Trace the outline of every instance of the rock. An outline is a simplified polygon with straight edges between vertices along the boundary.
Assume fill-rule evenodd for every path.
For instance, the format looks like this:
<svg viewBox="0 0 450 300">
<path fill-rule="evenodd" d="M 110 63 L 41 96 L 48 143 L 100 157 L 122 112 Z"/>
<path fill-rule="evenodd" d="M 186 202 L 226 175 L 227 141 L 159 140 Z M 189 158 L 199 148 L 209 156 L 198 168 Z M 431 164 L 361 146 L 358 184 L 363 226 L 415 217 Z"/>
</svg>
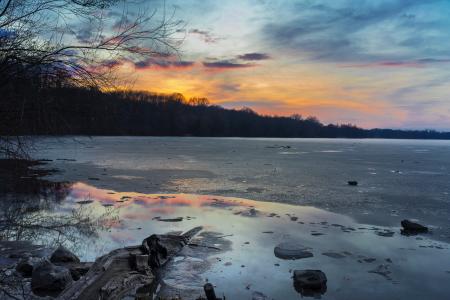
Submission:
<svg viewBox="0 0 450 300">
<path fill-rule="evenodd" d="M 33 291 L 38 294 L 45 295 L 49 295 L 62 291 L 67 287 L 72 284 L 73 281 L 70 272 L 67 268 L 53 265 L 51 262 L 45 259 L 35 267 L 32 273 L 32 277 L 31 284 Z"/>
<path fill-rule="evenodd" d="M 391 237 L 395 234 L 394 233 L 393 231 L 379 231 L 375 233 L 378 235 L 384 237 Z"/>
<path fill-rule="evenodd" d="M 356 181 L 348 181 L 348 185 L 353 186 L 357 186 L 358 184 L 358 182 Z"/>
<path fill-rule="evenodd" d="M 33 269 L 40 263 L 41 263 L 42 259 L 34 257 L 28 257 L 23 259 L 18 263 L 16 267 L 16 271 L 20 273 L 23 277 L 28 278 L 32 276 Z"/>
<path fill-rule="evenodd" d="M 274 249 L 274 253 L 276 257 L 283 259 L 300 259 L 304 258 L 313 257 L 313 253 L 310 252 L 308 248 L 296 242 L 285 242 L 278 244 Z"/>
<path fill-rule="evenodd" d="M 325 252 L 323 253 L 322 254 L 322 255 L 337 259 L 341 259 L 346 257 L 346 256 L 340 253 L 334 252 Z"/>
<path fill-rule="evenodd" d="M 294 283 L 294 289 L 298 292 L 303 296 L 318 296 L 322 295 L 326 292 L 327 288 L 327 279 L 325 273 L 319 270 L 295 270 L 293 275 Z"/>
<path fill-rule="evenodd" d="M 54 263 L 63 263 L 70 262 L 79 263 L 80 259 L 74 254 L 63 246 L 59 246 L 53 253 L 50 258 L 50 261 Z"/>
<path fill-rule="evenodd" d="M 412 235 L 422 233 L 426 233 L 428 232 L 428 228 L 427 227 L 417 223 L 412 222 L 408 220 L 402 220 L 401 222 L 401 226 L 404 228 L 401 231 L 402 234 L 407 235 Z"/>
<path fill-rule="evenodd" d="M 156 217 L 153 219 L 163 222 L 179 222 L 183 221 L 183 217 L 170 218 L 166 218 Z"/>
</svg>

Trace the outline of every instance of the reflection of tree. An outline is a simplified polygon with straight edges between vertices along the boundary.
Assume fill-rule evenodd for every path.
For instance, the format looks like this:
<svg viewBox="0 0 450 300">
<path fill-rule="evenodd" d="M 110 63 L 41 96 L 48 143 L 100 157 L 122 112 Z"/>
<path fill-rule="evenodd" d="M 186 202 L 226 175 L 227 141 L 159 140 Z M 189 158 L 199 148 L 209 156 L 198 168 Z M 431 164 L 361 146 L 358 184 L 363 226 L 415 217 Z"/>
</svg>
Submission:
<svg viewBox="0 0 450 300">
<path fill-rule="evenodd" d="M 81 206 L 66 213 L 57 213 L 46 210 L 40 210 L 30 209 L 29 205 L 25 203 L 16 203 L 3 208 L 0 214 L 0 239 L 5 240 L 18 240 L 35 241 L 44 242 L 50 245 L 68 243 L 75 243 L 78 239 L 82 238 L 95 236 L 99 230 L 105 229 L 107 225 L 117 220 L 117 215 L 115 209 L 107 208 L 102 212 L 96 214 L 86 206 Z"/>
<path fill-rule="evenodd" d="M 0 192 L 2 200 L 0 204 L 0 240 L 19 240 L 34 241 L 38 238 L 48 243 L 54 243 L 75 242 L 76 237 L 91 236 L 99 229 L 103 228 L 115 218 L 115 211 L 110 208 L 95 214 L 86 207 L 81 207 L 61 213 L 56 213 L 57 206 L 61 204 L 66 197 L 71 186 L 69 183 L 53 182 L 42 179 L 42 176 L 50 174 L 51 170 L 29 168 L 40 165 L 40 163 L 22 160 L 0 160 Z"/>
<path fill-rule="evenodd" d="M 55 183 L 35 178 L 28 183 L 32 183 L 33 188 L 27 189 L 22 189 L 20 193 L 15 193 L 0 191 L 0 198 L 4 198 L 0 203 L 0 241 L 26 241 L 25 245 L 21 242 L 12 248 L 24 247 L 20 249 L 12 250 L 16 257 L 22 257 L 22 252 L 32 252 L 34 248 L 33 244 L 38 244 L 46 246 L 67 245 L 78 245 L 87 238 L 95 237 L 100 231 L 108 228 L 118 221 L 117 210 L 111 207 L 101 207 L 99 211 L 91 209 L 92 205 L 79 205 L 75 208 L 66 208 L 63 202 L 72 184 Z M 29 279 L 22 278 L 15 270 L 14 265 L 4 268 L 4 263 L 0 270 L 0 299 L 39 299 L 31 292 Z M 8 260 L 8 255 L 6 251 L 1 258 Z"/>
</svg>

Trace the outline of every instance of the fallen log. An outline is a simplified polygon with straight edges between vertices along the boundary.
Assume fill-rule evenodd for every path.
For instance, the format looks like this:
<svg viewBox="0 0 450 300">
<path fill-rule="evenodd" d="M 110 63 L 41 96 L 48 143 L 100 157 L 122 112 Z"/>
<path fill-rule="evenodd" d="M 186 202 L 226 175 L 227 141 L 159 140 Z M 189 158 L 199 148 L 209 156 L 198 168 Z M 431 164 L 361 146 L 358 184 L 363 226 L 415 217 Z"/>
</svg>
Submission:
<svg viewBox="0 0 450 300">
<path fill-rule="evenodd" d="M 105 299 L 112 300 L 121 299 L 129 295 L 134 297 L 137 289 L 144 287 L 149 291 L 149 297 L 156 288 L 156 279 L 155 275 L 159 268 L 163 266 L 168 260 L 174 256 L 186 246 L 192 238 L 203 229 L 200 227 L 196 227 L 181 235 L 153 235 L 145 239 L 141 246 L 133 246 L 115 250 L 97 259 L 85 276 L 81 278 L 60 294 L 57 299 L 62 300 L 92 300 Z"/>
</svg>

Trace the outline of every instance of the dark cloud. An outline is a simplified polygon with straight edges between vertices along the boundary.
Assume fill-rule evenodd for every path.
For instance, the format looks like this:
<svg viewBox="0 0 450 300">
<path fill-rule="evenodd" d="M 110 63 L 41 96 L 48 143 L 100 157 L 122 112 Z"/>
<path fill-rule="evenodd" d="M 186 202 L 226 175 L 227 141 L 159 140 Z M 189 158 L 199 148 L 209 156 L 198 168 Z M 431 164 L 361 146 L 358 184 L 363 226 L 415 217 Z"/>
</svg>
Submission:
<svg viewBox="0 0 450 300">
<path fill-rule="evenodd" d="M 237 56 L 238 59 L 249 61 L 253 61 L 266 60 L 271 59 L 270 55 L 269 55 L 265 53 L 248 53 L 241 55 Z"/>
<path fill-rule="evenodd" d="M 158 69 L 181 68 L 188 68 L 194 66 L 195 62 L 191 61 L 186 61 L 174 59 L 171 57 L 159 57 L 155 58 L 149 58 L 145 60 L 136 62 L 135 61 L 134 65 L 136 69 L 147 69 L 154 68 Z"/>
<path fill-rule="evenodd" d="M 340 67 L 352 67 L 356 68 L 377 67 L 423 67 L 427 65 L 434 64 L 441 64 L 450 63 L 450 59 L 443 58 L 439 59 L 435 58 L 424 58 L 420 59 L 405 61 L 379 61 L 370 63 L 343 65 Z"/>
<path fill-rule="evenodd" d="M 124 65 L 124 61 L 120 59 L 108 59 L 110 60 L 106 60 L 102 61 L 101 66 L 103 67 L 110 68 L 114 68 L 122 65 L 123 63 Z"/>
<path fill-rule="evenodd" d="M 221 61 L 209 62 L 203 62 L 203 66 L 207 68 L 220 69 L 236 69 L 247 68 L 256 66 L 255 64 L 247 63 L 240 63 L 228 60 L 219 60 Z"/>
<path fill-rule="evenodd" d="M 215 43 L 220 39 L 218 38 L 213 36 L 209 31 L 197 29 L 191 29 L 190 31 L 189 29 L 189 34 L 193 34 L 198 36 L 199 37 L 206 43 Z"/>
<path fill-rule="evenodd" d="M 270 43 L 288 50 L 306 55 L 314 59 L 321 60 L 344 62 L 366 62 L 384 60 L 395 60 L 399 57 L 415 58 L 425 56 L 443 55 L 448 52 L 450 45 L 442 38 L 448 35 L 448 30 L 443 17 L 437 17 L 435 21 L 432 13 L 418 17 L 414 14 L 419 10 L 439 10 L 450 11 L 450 6 L 444 5 L 441 9 L 439 0 L 424 1 L 420 0 L 362 1 L 319 1 L 301 1 L 291 4 L 285 10 L 293 13 L 290 17 L 267 23 L 263 28 L 263 35 Z M 409 49 L 405 49 L 404 43 L 409 43 Z"/>
</svg>

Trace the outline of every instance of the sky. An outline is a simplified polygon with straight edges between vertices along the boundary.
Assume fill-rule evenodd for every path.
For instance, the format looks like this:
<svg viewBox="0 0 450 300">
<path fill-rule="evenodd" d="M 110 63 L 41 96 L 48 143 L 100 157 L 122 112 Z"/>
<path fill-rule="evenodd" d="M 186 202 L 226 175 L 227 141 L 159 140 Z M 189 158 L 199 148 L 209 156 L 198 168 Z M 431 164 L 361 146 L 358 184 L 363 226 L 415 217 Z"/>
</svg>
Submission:
<svg viewBox="0 0 450 300">
<path fill-rule="evenodd" d="M 450 130 L 450 0 L 301 0 L 295 1 L 265 0 L 152 0 L 141 4 L 162 11 L 163 6 L 184 22 L 176 34 L 183 39 L 177 56 L 143 60 L 135 63 L 132 70 L 136 76 L 135 89 L 168 93 L 179 92 L 188 97 L 207 97 L 211 103 L 230 108 L 248 107 L 262 114 L 315 116 L 325 123 L 351 123 L 366 128 L 393 128 Z"/>
</svg>

